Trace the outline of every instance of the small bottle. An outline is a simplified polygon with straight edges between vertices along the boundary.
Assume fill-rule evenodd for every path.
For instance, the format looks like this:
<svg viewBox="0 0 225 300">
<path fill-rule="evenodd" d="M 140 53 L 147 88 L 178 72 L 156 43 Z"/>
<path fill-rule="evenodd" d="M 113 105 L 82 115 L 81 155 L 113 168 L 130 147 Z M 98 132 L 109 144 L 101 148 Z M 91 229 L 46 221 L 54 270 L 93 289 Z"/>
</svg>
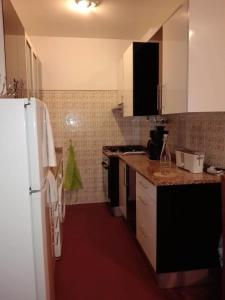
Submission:
<svg viewBox="0 0 225 300">
<path fill-rule="evenodd" d="M 168 137 L 168 134 L 164 134 L 163 137 L 163 144 L 160 156 L 160 171 L 162 175 L 167 175 L 171 170 L 171 156 L 168 145 L 167 141 Z"/>
</svg>

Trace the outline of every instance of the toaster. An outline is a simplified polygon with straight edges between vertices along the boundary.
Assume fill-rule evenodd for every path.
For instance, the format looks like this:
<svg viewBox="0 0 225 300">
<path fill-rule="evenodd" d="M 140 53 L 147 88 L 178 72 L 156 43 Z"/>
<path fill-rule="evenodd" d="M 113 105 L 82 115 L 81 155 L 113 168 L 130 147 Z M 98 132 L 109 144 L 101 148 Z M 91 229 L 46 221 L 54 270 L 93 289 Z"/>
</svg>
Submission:
<svg viewBox="0 0 225 300">
<path fill-rule="evenodd" d="M 186 149 L 182 150 L 176 150 L 176 166 L 180 168 L 182 168 L 191 172 L 192 173 L 202 173 L 203 171 L 204 162 L 205 154 L 202 152 L 193 151 Z"/>
</svg>

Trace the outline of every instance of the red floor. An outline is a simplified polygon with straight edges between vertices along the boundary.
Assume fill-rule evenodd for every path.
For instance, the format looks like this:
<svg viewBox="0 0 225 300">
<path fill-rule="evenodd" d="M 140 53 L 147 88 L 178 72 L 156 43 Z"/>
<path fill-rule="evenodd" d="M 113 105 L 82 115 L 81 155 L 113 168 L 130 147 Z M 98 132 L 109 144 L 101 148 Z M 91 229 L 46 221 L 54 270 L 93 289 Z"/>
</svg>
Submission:
<svg viewBox="0 0 225 300">
<path fill-rule="evenodd" d="M 56 264 L 56 300 L 134 300 L 138 299 L 143 300 L 164 300 L 168 299 L 175 300 L 219 300 L 216 289 L 212 286 L 208 287 L 197 287 L 181 288 L 166 290 L 160 290 L 155 283 L 151 270 L 144 255 L 134 239 L 122 218 L 116 218 L 111 216 L 107 208 L 104 204 L 86 204 L 67 207 L 67 212 L 66 219 L 63 230 L 63 256 Z"/>
</svg>

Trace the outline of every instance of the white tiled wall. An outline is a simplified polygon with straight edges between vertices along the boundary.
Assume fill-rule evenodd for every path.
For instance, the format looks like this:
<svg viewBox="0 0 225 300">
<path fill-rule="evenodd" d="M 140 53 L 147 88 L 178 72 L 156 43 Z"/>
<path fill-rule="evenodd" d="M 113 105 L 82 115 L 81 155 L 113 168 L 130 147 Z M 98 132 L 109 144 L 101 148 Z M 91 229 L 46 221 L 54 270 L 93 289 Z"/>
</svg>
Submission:
<svg viewBox="0 0 225 300">
<path fill-rule="evenodd" d="M 170 141 L 169 139 L 170 148 L 173 153 L 176 147 L 185 147 L 192 150 L 201 151 L 205 152 L 206 156 L 205 159 L 205 163 L 219 167 L 225 168 L 225 113 L 191 113 L 189 114 L 184 114 L 172 115 L 168 116 L 169 121 L 168 125 L 169 133 Z"/>
<path fill-rule="evenodd" d="M 67 204 L 79 203 L 102 202 L 104 199 L 102 181 L 102 169 L 101 165 L 102 155 L 102 146 L 106 145 L 127 144 L 141 144 L 146 146 L 149 136 L 149 130 L 155 126 L 151 116 L 149 121 L 145 117 L 123 118 L 121 111 L 111 109 L 118 105 L 118 91 L 43 91 L 43 100 L 48 106 L 53 127 L 56 146 L 63 146 L 64 150 L 64 159 L 66 162 L 66 151 L 70 138 L 75 146 L 77 162 L 81 175 L 84 187 L 83 189 L 72 193 L 72 197 L 67 199 Z M 168 115 L 169 145 L 171 152 L 174 152 L 177 147 L 185 147 L 193 150 L 204 151 L 206 154 L 206 163 L 225 168 L 225 113 L 190 113 L 184 114 Z M 76 127 L 68 127 L 65 122 L 65 116 L 73 112 L 77 120 Z"/>
<path fill-rule="evenodd" d="M 121 111 L 112 111 L 112 108 L 116 107 L 118 102 L 118 91 L 43 91 L 42 97 L 49 110 L 53 129 L 56 146 L 63 146 L 66 161 L 66 151 L 70 139 L 72 140 L 75 148 L 77 163 L 80 170 L 84 188 L 76 193 L 72 193 L 72 198 L 67 200 L 67 204 L 79 203 L 100 202 L 104 201 L 102 182 L 102 169 L 101 165 L 102 157 L 102 146 L 106 145 L 125 144 L 138 144 L 140 129 L 139 124 L 141 118 L 123 118 Z M 65 122 L 65 118 L 69 113 L 73 113 L 77 119 L 77 123 L 75 127 L 68 127 Z"/>
</svg>

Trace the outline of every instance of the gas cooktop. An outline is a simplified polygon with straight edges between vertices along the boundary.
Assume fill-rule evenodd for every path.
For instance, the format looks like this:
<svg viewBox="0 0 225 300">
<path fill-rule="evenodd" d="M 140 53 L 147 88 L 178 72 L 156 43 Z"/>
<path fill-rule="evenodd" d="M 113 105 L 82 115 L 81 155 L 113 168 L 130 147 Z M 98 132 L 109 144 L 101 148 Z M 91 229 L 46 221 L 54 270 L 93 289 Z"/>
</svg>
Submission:
<svg viewBox="0 0 225 300">
<path fill-rule="evenodd" d="M 103 147 L 103 151 L 107 151 L 115 153 L 128 153 L 145 152 L 146 150 L 146 148 L 140 145 L 115 145 L 113 146 L 105 146 Z"/>
</svg>

